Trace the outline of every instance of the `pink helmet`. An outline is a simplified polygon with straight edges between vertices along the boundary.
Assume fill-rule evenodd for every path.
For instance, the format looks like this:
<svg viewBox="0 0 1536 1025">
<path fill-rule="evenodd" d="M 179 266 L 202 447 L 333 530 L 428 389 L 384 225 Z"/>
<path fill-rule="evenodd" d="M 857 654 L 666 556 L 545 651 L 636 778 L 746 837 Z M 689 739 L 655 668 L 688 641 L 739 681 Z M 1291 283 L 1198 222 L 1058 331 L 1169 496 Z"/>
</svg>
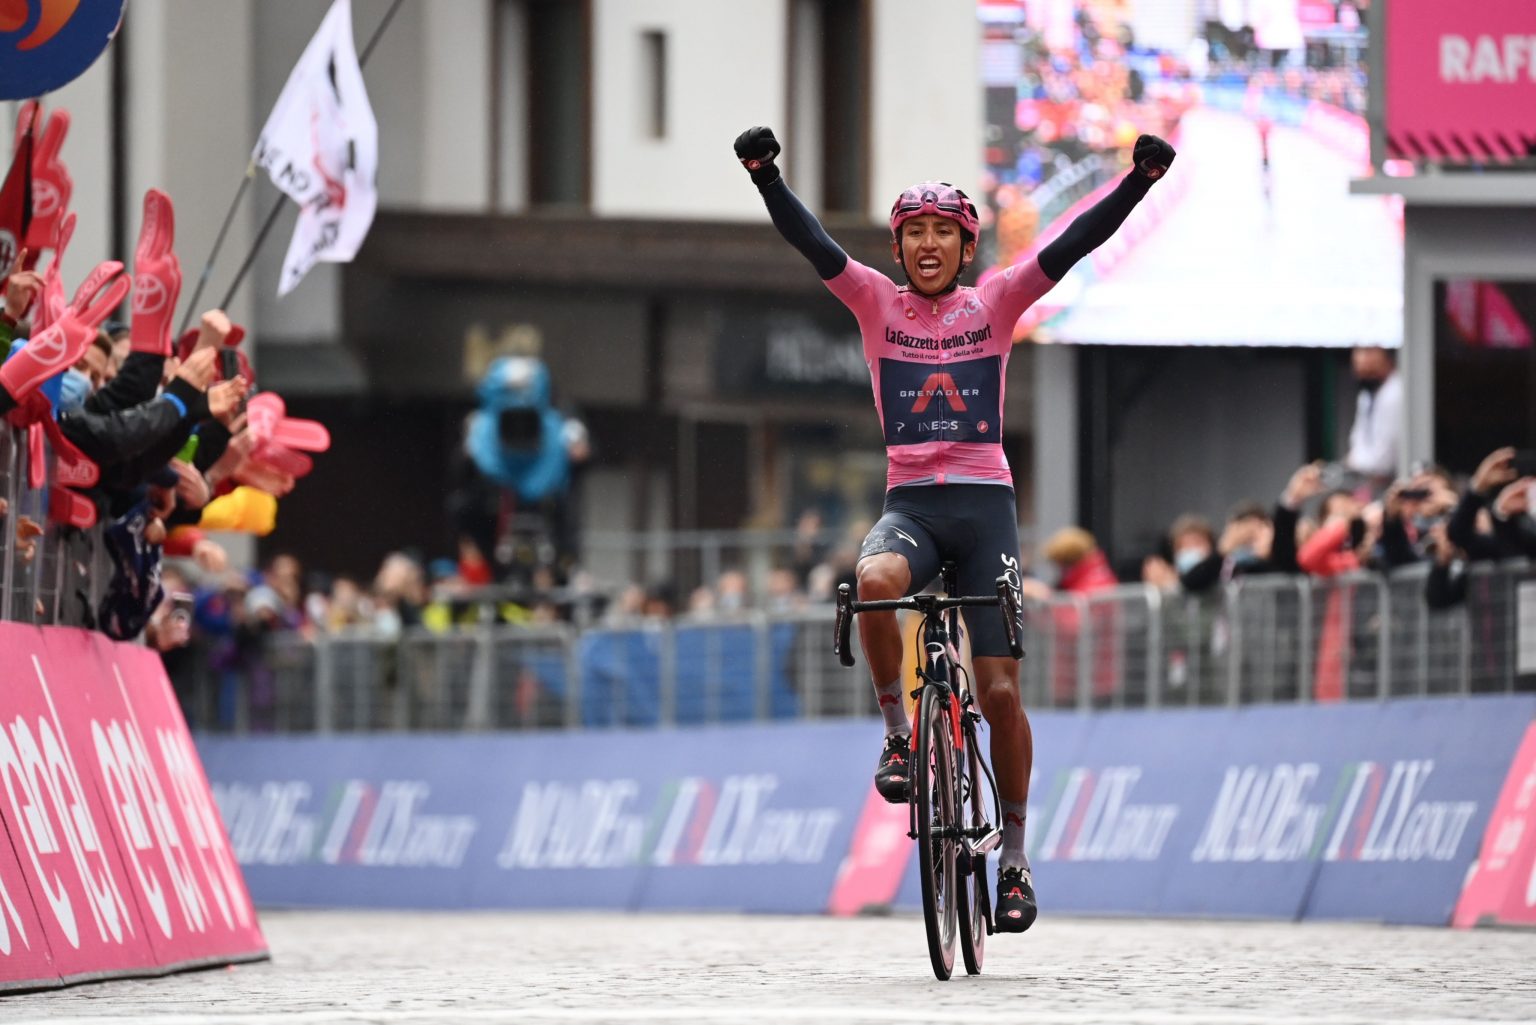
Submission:
<svg viewBox="0 0 1536 1025">
<path fill-rule="evenodd" d="M 900 226 L 910 218 L 927 214 L 933 214 L 953 220 L 974 239 L 979 236 L 979 217 L 976 207 L 963 191 L 946 182 L 928 181 L 909 187 L 898 197 L 891 210 L 890 225 L 893 236 L 898 234 Z"/>
</svg>

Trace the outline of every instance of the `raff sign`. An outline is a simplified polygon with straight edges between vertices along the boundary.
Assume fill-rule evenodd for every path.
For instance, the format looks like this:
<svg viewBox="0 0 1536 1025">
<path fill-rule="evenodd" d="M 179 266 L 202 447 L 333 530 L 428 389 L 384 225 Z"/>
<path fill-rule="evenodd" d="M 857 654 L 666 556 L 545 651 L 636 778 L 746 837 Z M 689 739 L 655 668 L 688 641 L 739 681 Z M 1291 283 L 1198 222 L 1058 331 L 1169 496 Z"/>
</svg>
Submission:
<svg viewBox="0 0 1536 1025">
<path fill-rule="evenodd" d="M 1447 3 L 1442 0 L 1394 0 L 1386 6 L 1385 74 L 1386 142 L 1390 157 L 1452 162 L 1511 161 L 1536 153 L 1536 6 L 1526 0 L 1479 0 L 1475 3 Z"/>
<path fill-rule="evenodd" d="M 0 624 L 0 661 L 7 683 L 0 709 L 0 826 L 0 988 L 39 985 L 264 957 L 266 945 L 158 656 L 131 645 L 117 645 L 86 631 Z"/>
</svg>

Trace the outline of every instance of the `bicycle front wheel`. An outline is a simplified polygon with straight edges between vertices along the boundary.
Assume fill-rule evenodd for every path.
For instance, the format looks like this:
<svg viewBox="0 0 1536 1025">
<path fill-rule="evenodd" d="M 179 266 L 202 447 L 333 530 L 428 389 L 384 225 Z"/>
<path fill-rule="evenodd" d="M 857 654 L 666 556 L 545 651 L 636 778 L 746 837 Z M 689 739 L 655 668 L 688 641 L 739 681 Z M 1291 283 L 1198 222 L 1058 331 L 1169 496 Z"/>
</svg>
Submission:
<svg viewBox="0 0 1536 1025">
<path fill-rule="evenodd" d="M 945 697 L 938 687 L 924 687 L 919 708 L 917 761 L 912 783 L 917 803 L 919 866 L 926 933 L 932 967 L 939 980 L 948 980 L 953 972 L 957 931 L 957 866 L 959 816 L 955 758 Z"/>
</svg>

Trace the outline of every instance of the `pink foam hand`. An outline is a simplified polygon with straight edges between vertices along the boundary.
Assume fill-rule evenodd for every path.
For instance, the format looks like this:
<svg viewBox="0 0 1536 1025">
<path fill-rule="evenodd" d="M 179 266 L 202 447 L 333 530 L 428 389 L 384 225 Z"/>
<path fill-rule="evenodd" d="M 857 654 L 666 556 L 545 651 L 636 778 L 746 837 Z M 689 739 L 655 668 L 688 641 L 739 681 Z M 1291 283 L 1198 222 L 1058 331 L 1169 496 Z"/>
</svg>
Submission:
<svg viewBox="0 0 1536 1025">
<path fill-rule="evenodd" d="M 62 224 L 72 195 L 73 181 L 61 158 L 61 149 L 71 123 L 70 115 L 64 109 L 55 109 L 49 116 L 35 142 L 32 171 L 32 218 L 26 237 L 28 269 L 35 266 L 43 249 L 57 249 Z"/>
<path fill-rule="evenodd" d="M 33 325 L 34 333 L 39 333 L 63 317 L 68 305 L 65 299 L 61 270 L 65 251 L 73 234 L 77 217 L 71 212 L 65 218 L 59 230 L 59 236 L 54 258 L 44 276 L 42 293 L 36 305 Z"/>
<path fill-rule="evenodd" d="M 245 484 L 278 498 L 284 497 L 292 491 L 295 485 L 295 479 L 290 475 L 285 474 L 270 465 L 254 460 L 246 460 L 235 470 L 234 477 L 240 483 Z"/>
<path fill-rule="evenodd" d="M 65 487 L 56 487 L 50 490 L 49 497 L 48 519 L 55 524 L 83 530 L 93 527 L 97 521 L 97 507 L 85 497 Z"/>
<path fill-rule="evenodd" d="M 168 195 L 155 189 L 149 189 L 144 196 L 142 224 L 134 261 L 134 286 L 130 335 L 132 351 L 168 356 L 171 352 L 172 321 L 182 282 L 179 261 L 174 251 L 174 210 Z"/>
<path fill-rule="evenodd" d="M 133 280 L 126 276 L 113 282 L 125 267 L 120 261 L 110 260 L 98 264 L 80 285 L 70 306 L 70 311 L 83 320 L 94 320 L 93 327 L 98 326 L 121 304 L 131 290 Z"/>
<path fill-rule="evenodd" d="M 46 486 L 48 465 L 45 441 L 46 435 L 41 422 L 34 422 L 27 428 L 27 482 L 30 489 L 36 491 Z"/>
<path fill-rule="evenodd" d="M 25 101 L 19 106 L 13 143 L 13 157 L 20 152 L 23 140 L 27 133 L 36 131 L 41 110 L 41 103 L 35 99 L 30 99 Z M 5 30 L 0 26 L 0 31 Z"/>
<path fill-rule="evenodd" d="M 120 274 L 122 266 L 114 260 L 99 265 L 78 291 L 74 303 L 66 309 L 57 321 L 32 337 L 24 347 L 0 366 L 0 385 L 15 399 L 20 401 L 46 379 L 73 366 L 90 347 L 100 325 L 127 296 L 132 284 L 130 276 Z"/>
<path fill-rule="evenodd" d="M 310 452 L 323 452 L 328 450 L 331 440 L 328 430 L 318 421 L 287 417 L 285 404 L 278 394 L 271 392 L 262 392 L 250 399 L 247 408 L 252 432 L 259 448 L 267 444 L 276 444 L 286 448 Z"/>
<path fill-rule="evenodd" d="M 54 478 L 56 485 L 84 489 L 89 489 L 99 483 L 100 475 L 99 467 L 92 461 L 76 451 L 80 461 L 72 462 L 62 452 L 57 454 L 54 463 Z"/>
<path fill-rule="evenodd" d="M 252 457 L 254 461 L 264 464 L 284 474 L 297 479 L 308 475 L 313 469 L 313 460 L 304 454 L 276 443 L 271 443 L 258 447 Z"/>
</svg>

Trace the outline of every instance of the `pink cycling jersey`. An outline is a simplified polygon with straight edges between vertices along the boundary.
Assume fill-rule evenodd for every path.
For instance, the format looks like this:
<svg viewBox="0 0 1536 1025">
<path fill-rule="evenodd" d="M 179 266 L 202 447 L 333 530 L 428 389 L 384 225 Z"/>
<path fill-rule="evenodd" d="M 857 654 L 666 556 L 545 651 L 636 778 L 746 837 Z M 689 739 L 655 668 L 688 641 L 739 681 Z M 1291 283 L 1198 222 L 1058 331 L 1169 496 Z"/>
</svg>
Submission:
<svg viewBox="0 0 1536 1025">
<path fill-rule="evenodd" d="M 1013 484 L 1002 445 L 1005 376 L 1014 327 L 1024 311 L 1054 285 L 1035 258 L 1002 270 L 979 287 L 959 287 L 935 299 L 898 286 L 883 274 L 850 258 L 844 270 L 824 283 L 857 317 L 888 458 L 887 489 L 910 485 L 964 483 Z"/>
</svg>

